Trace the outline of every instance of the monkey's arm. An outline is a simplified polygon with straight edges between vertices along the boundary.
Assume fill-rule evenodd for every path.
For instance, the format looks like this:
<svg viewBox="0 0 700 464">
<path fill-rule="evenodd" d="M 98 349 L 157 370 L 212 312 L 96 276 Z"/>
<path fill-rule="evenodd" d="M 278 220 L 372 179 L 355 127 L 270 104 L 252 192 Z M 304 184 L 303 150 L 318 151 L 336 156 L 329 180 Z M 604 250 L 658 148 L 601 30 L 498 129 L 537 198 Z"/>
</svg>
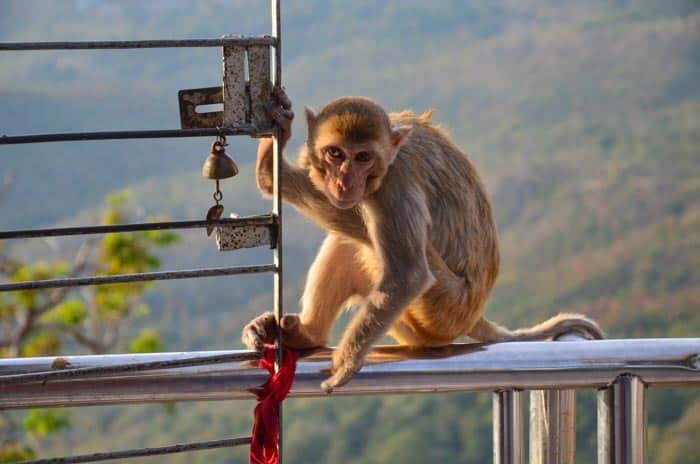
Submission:
<svg viewBox="0 0 700 464">
<path fill-rule="evenodd" d="M 285 201 L 289 202 L 303 214 L 313 220 L 321 226 L 329 230 L 341 232 L 359 240 L 368 241 L 367 234 L 362 219 L 356 209 L 341 210 L 330 204 L 326 197 L 313 186 L 309 177 L 308 170 L 291 165 L 286 159 L 282 158 L 281 171 L 282 195 Z M 273 178 L 272 173 L 273 166 L 272 147 L 272 139 L 264 138 L 259 142 L 256 166 L 256 179 L 259 188 L 264 194 L 272 195 Z"/>
<path fill-rule="evenodd" d="M 407 191 L 395 196 L 397 201 L 388 201 L 384 198 L 380 203 L 370 206 L 370 235 L 374 247 L 380 256 L 382 263 L 382 277 L 361 306 L 345 331 L 340 343 L 333 356 L 333 375 L 322 384 L 322 389 L 329 394 L 335 388 L 343 385 L 360 369 L 365 356 L 373 344 L 386 333 L 408 304 L 427 290 L 435 282 L 426 258 L 427 228 L 430 220 L 421 193 Z"/>
</svg>

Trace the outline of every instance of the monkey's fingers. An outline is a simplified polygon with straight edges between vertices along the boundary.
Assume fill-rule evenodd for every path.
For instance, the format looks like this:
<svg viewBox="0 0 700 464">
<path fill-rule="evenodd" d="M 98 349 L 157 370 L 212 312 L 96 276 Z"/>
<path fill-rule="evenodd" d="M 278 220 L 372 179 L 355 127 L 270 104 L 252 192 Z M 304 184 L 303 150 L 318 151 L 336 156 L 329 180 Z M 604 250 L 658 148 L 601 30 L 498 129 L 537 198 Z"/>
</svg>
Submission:
<svg viewBox="0 0 700 464">
<path fill-rule="evenodd" d="M 289 125 L 294 118 L 294 112 L 290 109 L 285 109 L 282 105 L 278 104 L 268 104 L 265 108 L 267 115 L 276 121 L 281 126 Z"/>
<path fill-rule="evenodd" d="M 273 98 L 281 105 L 283 109 L 287 110 L 291 109 L 292 103 L 286 92 L 285 88 L 281 86 L 275 86 L 272 92 Z"/>
<path fill-rule="evenodd" d="M 336 369 L 331 377 L 325 381 L 321 383 L 321 388 L 326 394 L 330 394 L 337 388 L 342 386 L 346 384 L 359 369 L 359 367 L 355 368 L 354 366 L 347 366 L 343 365 Z"/>
<path fill-rule="evenodd" d="M 252 350 L 258 351 L 262 351 L 265 344 L 274 343 L 277 330 L 277 326 L 274 314 L 271 312 L 267 312 L 252 321 L 244 327 L 242 334 L 242 340 L 246 347 Z"/>
</svg>

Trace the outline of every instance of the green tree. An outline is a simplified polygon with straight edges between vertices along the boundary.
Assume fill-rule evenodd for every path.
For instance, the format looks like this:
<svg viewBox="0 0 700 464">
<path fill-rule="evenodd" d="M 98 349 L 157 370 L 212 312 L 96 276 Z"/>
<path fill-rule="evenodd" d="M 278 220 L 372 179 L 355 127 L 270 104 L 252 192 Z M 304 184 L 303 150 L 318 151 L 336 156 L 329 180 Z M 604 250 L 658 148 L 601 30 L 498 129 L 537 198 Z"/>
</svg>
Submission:
<svg viewBox="0 0 700 464">
<path fill-rule="evenodd" d="M 144 293 L 154 285 L 146 281 L 96 286 L 82 289 L 66 288 L 39 290 L 25 290 L 0 295 L 0 356 L 8 357 L 56 355 L 65 345 L 78 346 L 92 353 L 105 353 L 118 348 L 135 352 L 150 352 L 162 350 L 164 346 L 156 330 L 145 328 L 130 340 L 125 332 L 131 321 L 148 314 L 149 308 L 143 301 Z M 71 262 L 61 260 L 30 263 L 15 259 L 7 252 L 0 254 L 0 277 L 2 281 L 17 282 L 86 275 L 98 275 L 103 276 L 151 271 L 159 268 L 160 262 L 155 253 L 156 249 L 173 245 L 179 240 L 179 236 L 169 231 L 147 231 L 128 233 L 113 233 L 84 241 Z M 33 458 L 32 447 L 23 442 L 27 434 L 38 439 L 70 425 L 70 414 L 68 410 L 31 409 L 26 415 L 21 426 L 7 414 L 0 416 L 0 463 Z M 105 225 L 124 223 L 130 218 L 126 207 L 130 194 L 125 191 L 107 195 L 101 223 Z"/>
</svg>

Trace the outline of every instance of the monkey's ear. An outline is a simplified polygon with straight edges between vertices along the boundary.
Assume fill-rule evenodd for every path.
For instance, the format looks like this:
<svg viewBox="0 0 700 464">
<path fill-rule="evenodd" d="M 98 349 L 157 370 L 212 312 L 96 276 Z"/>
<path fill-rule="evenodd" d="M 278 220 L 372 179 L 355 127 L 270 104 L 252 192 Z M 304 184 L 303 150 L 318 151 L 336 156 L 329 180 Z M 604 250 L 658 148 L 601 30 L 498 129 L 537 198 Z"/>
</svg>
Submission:
<svg viewBox="0 0 700 464">
<path fill-rule="evenodd" d="M 316 116 L 313 110 L 307 106 L 305 106 L 304 109 L 307 125 L 307 126 L 310 130 L 315 125 L 316 121 Z"/>
<path fill-rule="evenodd" d="M 398 148 L 405 142 L 412 131 L 412 126 L 408 125 L 404 125 L 400 126 L 396 126 L 392 127 L 391 132 L 391 141 L 395 148 L 399 149 Z"/>
</svg>

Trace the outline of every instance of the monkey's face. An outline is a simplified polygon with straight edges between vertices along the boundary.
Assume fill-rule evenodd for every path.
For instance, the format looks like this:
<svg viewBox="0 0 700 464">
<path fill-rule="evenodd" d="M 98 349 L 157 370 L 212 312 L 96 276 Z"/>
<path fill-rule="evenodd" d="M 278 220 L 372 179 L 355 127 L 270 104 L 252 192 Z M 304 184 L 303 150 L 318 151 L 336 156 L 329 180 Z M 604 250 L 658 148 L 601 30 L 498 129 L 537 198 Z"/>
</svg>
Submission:
<svg viewBox="0 0 700 464">
<path fill-rule="evenodd" d="M 322 179 L 322 184 L 320 189 L 334 206 L 341 209 L 348 209 L 356 206 L 368 193 L 368 179 L 372 176 L 376 176 L 383 166 L 383 145 L 377 141 L 350 142 L 339 134 L 327 133 L 317 140 L 315 144 L 315 155 L 321 167 Z"/>
<path fill-rule="evenodd" d="M 305 111 L 308 129 L 307 153 L 309 157 L 301 164 L 310 166 L 310 177 L 315 187 L 325 195 L 331 204 L 340 209 L 353 208 L 366 197 L 379 189 L 389 166 L 394 160 L 401 144 L 410 132 L 410 127 L 392 128 L 387 114 L 380 106 L 368 99 L 361 97 L 343 97 L 330 102 L 317 116 L 307 107 Z"/>
</svg>

